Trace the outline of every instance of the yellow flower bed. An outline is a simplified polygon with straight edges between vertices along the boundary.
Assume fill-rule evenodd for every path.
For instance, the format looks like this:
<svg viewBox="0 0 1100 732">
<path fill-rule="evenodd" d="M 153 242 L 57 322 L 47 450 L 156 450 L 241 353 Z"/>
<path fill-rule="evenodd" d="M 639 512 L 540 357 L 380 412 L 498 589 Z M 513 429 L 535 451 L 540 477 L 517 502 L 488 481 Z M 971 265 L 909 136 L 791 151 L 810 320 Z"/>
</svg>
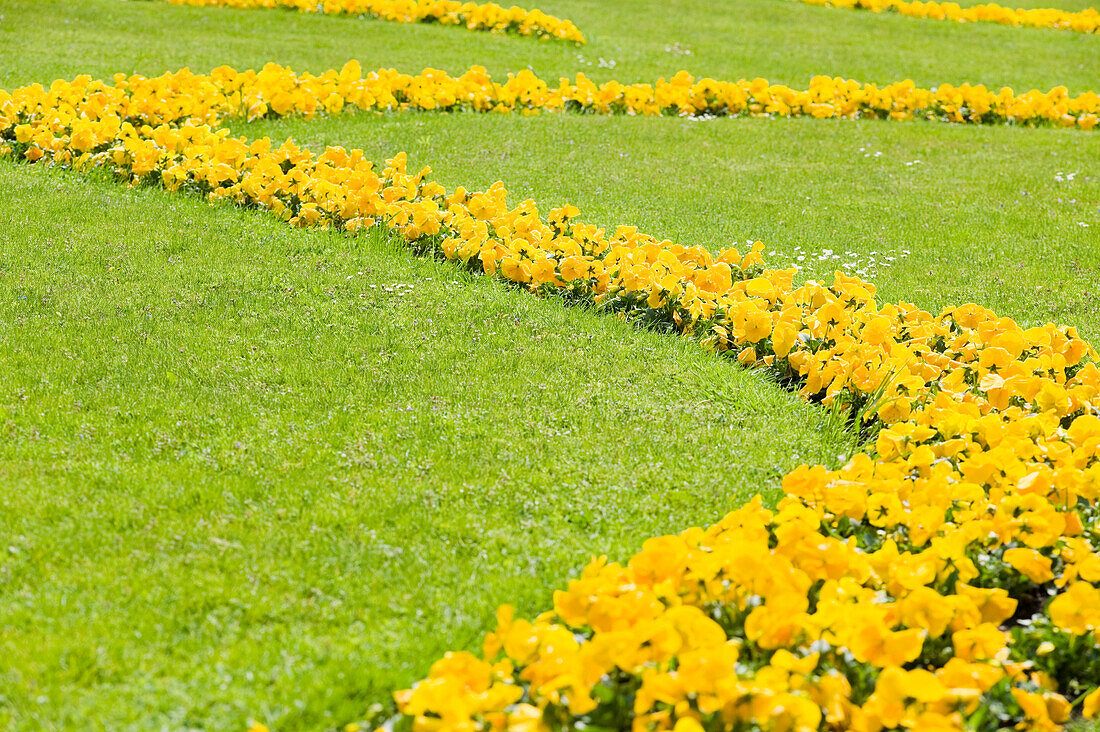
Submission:
<svg viewBox="0 0 1100 732">
<path fill-rule="evenodd" d="M 147 183 L 264 209 L 295 225 L 354 231 L 383 225 L 415 250 L 455 260 L 539 293 L 583 301 L 652 327 L 689 336 L 850 415 L 868 446 L 837 471 L 803 465 L 784 478 L 785 498 L 771 511 L 757 499 L 708 528 L 652 539 L 623 566 L 599 558 L 554 598 L 553 608 L 530 622 L 503 610 L 480 655 L 453 652 L 437 662 L 426 680 L 395 696 L 404 716 L 395 724 L 415 730 L 668 729 L 685 732 L 703 729 L 1056 729 L 1075 709 L 1089 717 L 1100 711 L 1100 372 L 1095 351 L 1070 327 L 1023 327 L 973 304 L 931 314 L 907 303 L 877 303 L 873 285 L 838 272 L 832 283 L 794 283 L 794 270 L 767 270 L 758 243 L 746 253 L 680 246 L 622 226 L 611 232 L 575 221 L 579 211 L 570 205 L 542 215 L 531 200 L 509 206 L 502 183 L 482 192 L 448 191 L 396 155 L 380 171 L 358 150 L 329 148 L 319 155 L 288 142 L 236 138 L 216 124 L 226 116 L 337 113 L 346 102 L 367 109 L 466 105 L 476 109 L 547 108 L 538 86 L 519 78 L 490 87 L 477 69 L 456 81 L 431 72 L 417 77 L 362 73 L 351 63 L 341 71 L 309 78 L 272 66 L 257 74 L 220 69 L 209 76 L 118 77 L 109 85 L 86 78 L 0 93 L 0 154 L 80 169 L 105 169 L 134 184 Z M 668 106 L 709 97 L 688 83 Z"/>
<path fill-rule="evenodd" d="M 966 22 L 991 22 L 1005 25 L 1068 30 L 1083 33 L 1100 33 L 1100 14 L 1092 7 L 1076 13 L 1055 8 L 1015 9 L 992 3 L 964 6 L 951 2 L 892 0 L 800 0 L 805 3 L 831 7 L 864 10 L 875 12 L 895 12 L 909 17 Z"/>
<path fill-rule="evenodd" d="M 791 271 L 758 271 L 756 259 L 725 252 L 701 274 L 678 274 L 667 244 L 635 266 L 621 264 L 601 300 L 642 319 L 685 324 L 701 306 L 711 333 L 704 342 L 765 367 L 810 398 L 846 405 L 875 439 L 840 470 L 802 466 L 783 479 L 787 497 L 771 512 L 756 500 L 709 528 L 649 540 L 624 566 L 598 559 L 554 598 L 553 609 L 529 623 L 504 610 L 480 657 L 458 652 L 438 661 L 425 681 L 397 698 L 416 729 L 531 728 L 541 715 L 557 723 L 645 729 L 857 729 L 1056 729 L 1077 702 L 1088 717 L 1100 708 L 1100 566 L 1097 500 L 1100 496 L 1100 375 L 1093 352 L 1070 328 L 1025 328 L 972 304 L 933 315 L 906 304 L 876 304 L 872 285 L 838 273 L 834 282 L 791 286 Z"/>
<path fill-rule="evenodd" d="M 549 15 L 537 9 L 528 10 L 515 6 L 505 8 L 495 3 L 461 2 L 457 0 L 162 0 L 173 4 L 182 5 L 244 9 L 268 9 L 281 8 L 311 13 L 368 16 L 384 20 L 407 23 L 432 22 L 500 33 L 517 33 L 524 36 L 571 41 L 582 45 L 585 41 L 583 34 L 572 22 Z"/>
<path fill-rule="evenodd" d="M 1018 93 L 1006 87 L 994 92 L 981 85 L 941 85 L 933 89 L 919 88 L 910 79 L 884 86 L 822 76 L 813 77 L 807 90 L 800 90 L 758 79 L 732 82 L 695 78 L 685 71 L 651 84 L 594 83 L 581 73 L 573 82 L 563 78 L 553 85 L 526 70 L 497 82 L 482 67 L 474 66 L 457 78 L 432 68 L 414 76 L 384 68 L 364 74 L 358 62 L 352 60 L 341 69 L 313 75 L 270 63 L 258 71 L 220 67 L 207 75 L 195 74 L 186 69 L 154 78 L 116 75 L 110 84 L 82 76 L 70 82 L 57 81 L 48 89 L 37 84 L 0 94 L 0 130 L 19 121 L 21 114 L 31 126 L 35 115 L 58 104 L 71 104 L 71 99 L 93 98 L 106 114 L 124 117 L 132 115 L 155 122 L 201 121 L 211 125 L 227 117 L 254 119 L 292 114 L 307 117 L 351 111 L 466 111 L 527 114 L 568 111 L 597 114 L 782 117 L 903 120 L 924 119 L 973 124 L 1053 125 L 1093 130 L 1100 121 L 1100 94 L 1090 91 L 1072 96 L 1065 87 Z M 40 124 L 35 127 L 35 145 L 43 151 L 51 150 L 50 130 Z M 170 96 L 172 105 L 164 104 L 165 94 Z"/>
</svg>

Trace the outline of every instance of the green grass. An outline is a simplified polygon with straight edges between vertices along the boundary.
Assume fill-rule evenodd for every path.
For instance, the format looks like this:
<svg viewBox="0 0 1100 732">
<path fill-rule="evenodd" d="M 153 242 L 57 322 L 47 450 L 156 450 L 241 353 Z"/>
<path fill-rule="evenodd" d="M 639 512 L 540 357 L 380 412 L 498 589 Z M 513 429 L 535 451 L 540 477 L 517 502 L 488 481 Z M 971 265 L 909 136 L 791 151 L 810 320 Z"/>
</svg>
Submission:
<svg viewBox="0 0 1100 732">
<path fill-rule="evenodd" d="M 0 23 L 0 88 L 80 74 L 107 77 L 117 72 L 156 74 L 186 66 L 201 72 L 225 64 L 243 69 L 274 61 L 302 70 L 321 71 L 342 66 L 349 58 L 358 58 L 365 69 L 391 67 L 414 73 L 428 66 L 458 73 L 477 63 L 498 75 L 528 67 L 552 80 L 582 72 L 596 80 L 651 81 L 686 68 L 696 74 L 727 79 L 765 77 L 777 83 L 805 86 L 813 75 L 824 74 L 883 84 L 909 78 L 922 85 L 968 82 L 1025 89 L 1066 85 L 1074 93 L 1096 87 L 1100 50 L 1100 36 L 1041 29 L 1020 29 L 984 23 L 964 25 L 810 6 L 793 0 L 553 0 L 537 3 L 543 11 L 574 20 L 589 39 L 585 47 L 426 24 L 409 24 L 274 11 L 241 11 L 193 8 L 133 0 L 5 0 Z M 1042 0 L 1071 10 L 1087 0 Z M 599 59 L 616 62 L 613 69 L 600 68 Z M 676 52 L 674 44 L 691 51 L 690 56 Z"/>
<path fill-rule="evenodd" d="M 781 474 L 800 462 L 834 463 L 853 443 L 827 415 L 686 341 L 656 335 L 410 255 L 386 240 L 294 231 L 262 214 L 5 161 L 0 166 L 0 654 L 0 727 L 18 729 L 240 729 L 251 716 L 289 730 L 343 724 L 420 676 L 445 649 L 474 647 L 502 601 L 533 615 L 592 553 L 625 559 L 646 537 L 713 520 L 757 491 L 774 498 Z M 450 186 L 482 187 L 502 178 L 516 199 L 578 204 L 590 222 L 633 225 L 679 241 L 719 246 L 760 237 L 782 264 L 800 260 L 809 276 L 826 277 L 843 263 L 864 268 L 887 300 L 906 299 L 931 309 L 971 300 L 1030 324 L 1054 319 L 1100 337 L 1100 135 L 1075 131 L 960 127 L 930 123 L 643 119 L 543 115 L 534 118 L 420 114 L 235 125 L 238 133 L 362 147 L 377 160 L 403 149 Z M 591 39 L 585 49 L 447 28 L 266 12 L 203 10 L 120 0 L 10 0 L 0 5 L 0 88 L 61 77 L 279 62 L 318 72 L 358 57 L 366 67 L 460 71 L 477 62 L 498 74 L 531 66 L 541 75 L 646 80 L 678 71 L 804 84 L 818 72 L 884 83 L 908 77 L 922 84 L 971 81 L 1019 88 L 1096 87 L 1100 38 L 1062 32 L 930 22 L 813 7 L 777 0 L 634 2 L 555 0 L 542 9 L 575 20 Z M 678 41 L 690 56 L 664 50 Z"/>
<path fill-rule="evenodd" d="M 5 436 L 0 446 L 0 515 L 5 516 L 0 604 L 0 725 L 29 729 L 74 726 L 235 728 L 251 714 L 293 729 L 350 720 L 398 686 L 410 683 L 448 648 L 472 646 L 500 602 L 532 615 L 595 552 L 624 558 L 646 538 L 716 519 L 758 490 L 774 498 L 780 476 L 801 461 L 833 462 L 852 447 L 837 422 L 765 381 L 709 356 L 691 342 L 638 331 L 625 323 L 547 302 L 444 264 L 419 260 L 384 241 L 294 231 L 268 218 L 155 192 L 131 191 L 49 170 L 0 164 L 0 189 L 19 205 L 7 223 L 0 269 L 0 404 Z"/>
</svg>

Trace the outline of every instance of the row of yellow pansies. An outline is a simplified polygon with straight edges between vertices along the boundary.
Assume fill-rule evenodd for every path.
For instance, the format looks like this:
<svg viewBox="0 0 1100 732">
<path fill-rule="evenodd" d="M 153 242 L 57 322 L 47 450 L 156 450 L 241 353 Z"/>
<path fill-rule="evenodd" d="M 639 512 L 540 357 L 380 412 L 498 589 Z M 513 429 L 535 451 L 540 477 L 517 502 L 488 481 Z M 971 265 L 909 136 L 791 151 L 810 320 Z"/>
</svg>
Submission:
<svg viewBox="0 0 1100 732">
<path fill-rule="evenodd" d="M 800 0 L 805 3 L 840 8 L 866 10 L 874 12 L 895 12 L 909 17 L 966 22 L 991 22 L 1005 25 L 1068 30 L 1083 33 L 1100 33 L 1100 13 L 1091 8 L 1076 12 L 1053 8 L 1015 9 L 992 3 L 985 3 L 965 7 L 953 2 L 893 0 Z"/>
<path fill-rule="evenodd" d="M 994 92 L 980 85 L 942 85 L 934 89 L 921 89 L 908 80 L 883 86 L 821 76 L 814 77 L 805 91 L 759 80 L 730 82 L 694 78 L 685 71 L 652 84 L 626 85 L 613 81 L 598 85 L 580 74 L 574 83 L 562 78 L 555 87 L 526 70 L 510 76 L 501 84 L 476 65 L 457 78 L 430 68 L 414 76 L 386 68 L 365 74 L 354 60 L 340 69 L 313 76 L 270 63 L 258 72 L 220 67 L 208 75 L 196 75 L 186 69 L 154 78 L 116 76 L 111 84 L 80 76 L 72 82 L 56 81 L 48 89 L 36 84 L 0 95 L 0 130 L 25 118 L 28 124 L 47 110 L 72 108 L 74 99 L 89 99 L 82 125 L 94 125 L 101 115 L 131 117 L 152 124 L 189 120 L 211 122 L 228 117 L 261 118 L 267 116 L 333 114 L 348 110 L 387 111 L 427 110 L 507 113 L 573 110 L 601 114 L 708 116 L 713 115 L 769 117 L 808 116 L 819 118 L 932 119 L 958 123 L 1043 124 L 1092 129 L 1100 122 L 1100 94 L 1091 91 L 1072 96 L 1064 86 L 1045 92 L 1034 90 L 1018 94 L 1007 87 Z M 41 151 L 50 151 L 50 129 L 35 127 L 35 144 Z"/>
<path fill-rule="evenodd" d="M 514 33 L 546 39 L 559 39 L 582 44 L 586 41 L 580 30 L 570 21 L 551 16 L 537 9 L 529 10 L 515 6 L 505 8 L 493 2 L 479 3 L 456 0 L 165 0 L 178 5 L 225 7 L 240 9 L 261 9 L 282 8 L 312 13 L 367 16 L 390 21 L 409 23 L 418 22 L 437 22 L 441 24 L 461 26 L 471 30 L 483 30 L 500 33 Z"/>
<path fill-rule="evenodd" d="M 354 230 L 385 225 L 418 250 L 434 252 L 538 291 L 563 293 L 649 324 L 701 338 L 705 345 L 769 369 L 809 397 L 850 410 L 873 443 L 839 471 L 802 467 L 784 479 L 787 496 L 773 512 L 754 502 L 711 527 L 651 540 L 625 567 L 596 560 L 534 623 L 501 613 L 499 628 L 486 640 L 483 658 L 456 652 L 437 662 L 427 680 L 398 696 L 404 723 L 418 729 L 537 728 L 541 725 L 623 729 L 854 729 L 1051 728 L 1068 718 L 1073 704 L 1090 716 L 1100 707 L 1100 588 L 1100 373 L 1093 350 L 1069 328 L 1025 328 L 973 305 L 933 315 L 906 304 L 877 305 L 873 286 L 838 273 L 833 284 L 793 284 L 793 270 L 765 271 L 758 245 L 746 254 L 684 247 L 621 227 L 613 233 L 574 223 L 575 207 L 556 209 L 544 219 L 530 200 L 510 208 L 499 184 L 482 193 L 448 192 L 396 156 L 380 172 L 357 151 L 330 148 L 320 155 L 265 139 L 250 142 L 209 126 L 244 104 L 209 80 L 185 75 L 152 82 L 130 80 L 113 87 L 82 80 L 0 94 L 0 151 L 24 159 L 113 170 L 123 177 L 267 209 L 293 224 Z"/>
</svg>

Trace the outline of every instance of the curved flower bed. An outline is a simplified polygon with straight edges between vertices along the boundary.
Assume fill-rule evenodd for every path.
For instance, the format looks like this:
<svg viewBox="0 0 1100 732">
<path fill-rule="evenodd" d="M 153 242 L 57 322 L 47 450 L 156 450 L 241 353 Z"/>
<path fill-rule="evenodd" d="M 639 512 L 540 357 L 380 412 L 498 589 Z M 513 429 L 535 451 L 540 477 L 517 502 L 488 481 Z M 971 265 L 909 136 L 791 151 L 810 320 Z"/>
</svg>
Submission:
<svg viewBox="0 0 1100 732">
<path fill-rule="evenodd" d="M 383 20 L 406 23 L 431 22 L 499 33 L 513 33 L 545 39 L 567 40 L 582 45 L 585 41 L 583 34 L 571 21 L 555 17 L 536 9 L 528 10 L 515 6 L 505 8 L 495 3 L 462 2 L 458 0 L 161 0 L 178 5 L 233 8 L 238 9 L 270 9 L 279 8 L 318 14 L 368 16 Z"/>
<path fill-rule="evenodd" d="M 894 0 L 799 0 L 809 4 L 848 9 L 865 10 L 878 13 L 893 12 L 910 17 L 963 22 L 988 22 L 1020 27 L 1047 28 L 1086 33 L 1100 33 L 1100 13 L 1091 8 L 1075 12 L 1055 8 L 1015 9 L 992 3 L 985 3 L 969 6 L 962 6 L 954 2 Z"/>
<path fill-rule="evenodd" d="M 868 445 L 839 470 L 801 466 L 783 480 L 787 495 L 773 512 L 755 500 L 709 528 L 652 539 L 624 566 L 598 559 L 554 598 L 553 608 L 530 622 L 503 610 L 480 655 L 455 652 L 438 661 L 425 681 L 396 695 L 404 725 L 417 730 L 539 729 L 549 727 L 689 731 L 701 729 L 1054 729 L 1076 712 L 1094 717 L 1100 709 L 1100 371 L 1097 354 L 1071 327 L 1026 328 L 972 304 L 932 314 L 905 303 L 877 303 L 873 285 L 838 272 L 833 282 L 794 284 L 794 270 L 767 270 L 758 243 L 747 252 L 685 247 L 621 226 L 613 232 L 574 222 L 579 211 L 570 205 L 542 215 L 530 200 L 510 207 L 501 183 L 484 192 L 448 191 L 395 156 L 379 171 L 358 151 L 332 147 L 319 155 L 292 144 L 233 137 L 216 122 L 265 104 L 265 114 L 334 112 L 362 78 L 351 64 L 342 71 L 291 83 L 289 71 L 243 75 L 224 69 L 206 78 L 183 73 L 154 80 L 118 77 L 113 86 L 84 78 L 0 94 L 0 154 L 78 169 L 105 169 L 134 184 L 150 183 L 267 210 L 294 225 L 354 231 L 384 226 L 414 249 L 453 259 L 539 293 L 583 301 L 655 328 L 697 338 L 705 346 L 766 370 L 807 397 L 848 412 Z"/>
<path fill-rule="evenodd" d="M 480 657 L 456 652 L 436 663 L 426 681 L 396 696 L 415 729 L 524 728 L 540 718 L 568 728 L 694 729 L 1056 729 L 1075 708 L 1090 718 L 1100 709 L 1100 529 L 1100 375 L 1095 352 L 1068 327 L 1025 328 L 972 304 L 933 315 L 908 304 L 876 304 L 873 285 L 838 273 L 832 284 L 812 282 L 793 288 L 790 271 L 760 271 L 757 256 L 725 252 L 716 260 L 678 268 L 668 243 L 615 260 L 607 289 L 595 300 L 639 319 L 702 335 L 704 344 L 763 367 L 807 397 L 847 408 L 870 442 L 840 470 L 801 466 L 783 479 L 786 496 L 772 512 L 755 500 L 711 527 L 649 540 L 624 566 L 598 559 L 554 598 L 553 608 L 529 623 L 504 610 Z"/>
</svg>

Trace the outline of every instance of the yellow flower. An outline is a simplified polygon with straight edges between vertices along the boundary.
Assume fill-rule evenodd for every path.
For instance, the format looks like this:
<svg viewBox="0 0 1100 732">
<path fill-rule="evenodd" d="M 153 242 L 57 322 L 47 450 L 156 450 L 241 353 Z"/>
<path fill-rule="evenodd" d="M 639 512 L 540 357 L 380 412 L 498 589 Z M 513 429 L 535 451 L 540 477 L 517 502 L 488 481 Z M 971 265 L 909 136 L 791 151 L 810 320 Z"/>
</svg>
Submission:
<svg viewBox="0 0 1100 732">
<path fill-rule="evenodd" d="M 1079 581 L 1070 585 L 1068 589 L 1062 592 L 1051 601 L 1047 611 L 1051 619 L 1056 625 L 1077 635 L 1083 635 L 1088 632 L 1100 628 L 1100 590 L 1086 582 Z"/>
<path fill-rule="evenodd" d="M 1034 582 L 1040 584 L 1051 581 L 1054 577 L 1051 567 L 1051 560 L 1033 549 L 1021 548 L 1014 548 L 1004 551 L 1004 561 Z"/>
<path fill-rule="evenodd" d="M 1082 714 L 1085 718 L 1092 719 L 1097 718 L 1100 714 L 1100 688 L 1096 688 L 1084 697 L 1082 708 Z"/>
<path fill-rule="evenodd" d="M 958 630 L 952 634 L 952 640 L 956 657 L 966 661 L 997 658 L 1005 648 L 1007 640 L 1005 633 L 991 623 L 983 623 L 973 628 Z"/>
<path fill-rule="evenodd" d="M 679 718 L 673 728 L 673 732 L 703 732 L 703 727 L 696 719 L 688 717 Z"/>
</svg>

